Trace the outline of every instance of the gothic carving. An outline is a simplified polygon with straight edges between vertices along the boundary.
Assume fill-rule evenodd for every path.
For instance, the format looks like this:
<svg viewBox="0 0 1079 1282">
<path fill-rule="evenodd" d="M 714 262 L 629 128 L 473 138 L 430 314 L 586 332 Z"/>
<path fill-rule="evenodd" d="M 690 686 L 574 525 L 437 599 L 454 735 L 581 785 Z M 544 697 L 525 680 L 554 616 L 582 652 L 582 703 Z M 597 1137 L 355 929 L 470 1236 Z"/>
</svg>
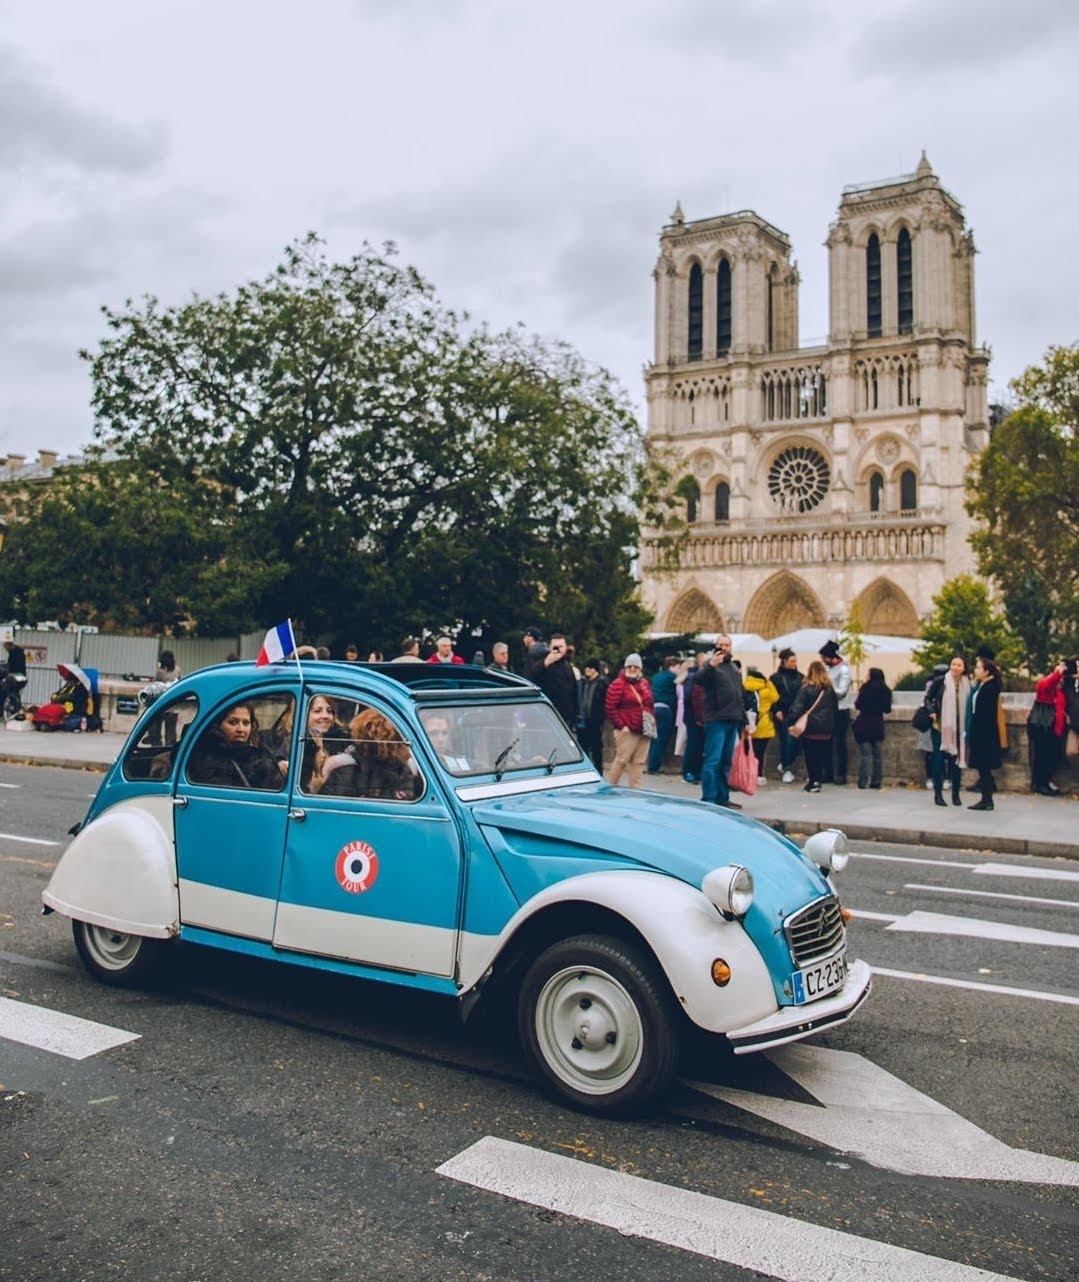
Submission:
<svg viewBox="0 0 1079 1282">
<path fill-rule="evenodd" d="M 893 437 L 889 436 L 881 439 L 877 444 L 875 450 L 876 455 L 880 462 L 886 465 L 894 463 L 899 456 L 901 448 L 900 443 Z"/>
</svg>

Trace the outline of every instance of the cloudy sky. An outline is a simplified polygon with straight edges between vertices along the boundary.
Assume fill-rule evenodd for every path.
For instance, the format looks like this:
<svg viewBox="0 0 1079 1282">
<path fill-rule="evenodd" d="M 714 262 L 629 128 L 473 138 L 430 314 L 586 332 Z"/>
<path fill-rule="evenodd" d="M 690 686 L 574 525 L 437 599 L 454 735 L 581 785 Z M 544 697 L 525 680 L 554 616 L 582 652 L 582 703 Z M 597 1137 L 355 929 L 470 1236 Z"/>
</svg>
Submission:
<svg viewBox="0 0 1079 1282">
<path fill-rule="evenodd" d="M 803 344 L 828 333 L 825 238 L 844 185 L 913 171 L 922 149 L 975 230 L 979 337 L 993 348 L 992 382 L 998 390 L 1053 343 L 1078 340 L 1079 256 L 1076 251 L 1079 6 L 1070 0 L 486 0 L 98 0 L 0 1 L 0 452 L 75 451 L 91 439 L 87 369 L 75 354 L 103 337 L 100 309 L 151 292 L 167 302 L 226 289 L 270 271 L 287 242 L 315 229 L 337 258 L 392 238 L 446 301 L 498 326 L 514 323 L 571 341 L 586 358 L 611 368 L 643 412 L 641 368 L 651 355 L 652 283 L 658 232 L 679 199 L 689 219 L 750 207 L 791 235 L 803 278 L 800 306 Z"/>
</svg>

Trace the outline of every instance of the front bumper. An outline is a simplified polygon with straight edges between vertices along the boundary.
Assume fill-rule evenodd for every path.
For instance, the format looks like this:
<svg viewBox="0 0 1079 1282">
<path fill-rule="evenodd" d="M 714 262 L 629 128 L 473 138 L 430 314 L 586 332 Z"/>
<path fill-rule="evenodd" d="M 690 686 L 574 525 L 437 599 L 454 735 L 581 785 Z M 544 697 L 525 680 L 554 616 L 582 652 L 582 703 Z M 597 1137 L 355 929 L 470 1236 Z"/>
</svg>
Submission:
<svg viewBox="0 0 1079 1282">
<path fill-rule="evenodd" d="M 774 1013 L 752 1023 L 726 1033 L 735 1054 L 744 1054 L 769 1049 L 804 1038 L 829 1027 L 843 1023 L 857 1010 L 871 990 L 871 969 L 865 961 L 851 962 L 844 987 L 835 994 L 804 1005 L 782 1007 Z"/>
</svg>

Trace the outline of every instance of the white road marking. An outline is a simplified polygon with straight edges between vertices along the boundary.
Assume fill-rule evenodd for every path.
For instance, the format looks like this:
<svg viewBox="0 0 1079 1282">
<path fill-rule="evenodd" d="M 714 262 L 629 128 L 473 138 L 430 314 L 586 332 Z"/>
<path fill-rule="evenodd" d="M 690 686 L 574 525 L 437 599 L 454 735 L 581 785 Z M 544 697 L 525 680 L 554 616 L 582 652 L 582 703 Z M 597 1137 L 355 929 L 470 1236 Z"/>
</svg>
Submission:
<svg viewBox="0 0 1079 1282">
<path fill-rule="evenodd" d="M 436 1173 L 468 1185 L 612 1229 L 625 1236 L 658 1242 L 788 1282 L 910 1282 L 1015 1282 L 1003 1275 L 782 1216 L 776 1213 L 668 1185 L 488 1136 L 443 1164 Z"/>
<path fill-rule="evenodd" d="M 992 993 L 1069 1005 L 1079 1005 L 1079 997 L 1068 995 L 1016 988 L 974 981 L 961 980 L 948 977 L 909 972 L 874 966 L 871 967 L 873 974 L 893 978 Z"/>
<path fill-rule="evenodd" d="M 939 868 L 954 868 L 972 871 L 975 866 L 964 862 L 928 859 L 919 857 L 892 855 L 859 851 L 850 851 L 852 858 L 880 861 L 930 865 Z"/>
<path fill-rule="evenodd" d="M 22 785 L 12 783 L 0 782 L 0 788 L 15 789 L 19 789 Z"/>
<path fill-rule="evenodd" d="M 917 910 L 898 918 L 884 928 L 889 931 L 937 934 L 972 937 L 1040 946 L 1079 948 L 1079 935 L 1019 926 L 1007 923 L 926 912 Z"/>
<path fill-rule="evenodd" d="M 989 863 L 976 866 L 973 871 L 979 875 L 1012 877 L 1079 882 L 1079 871 L 1044 867 L 1026 868 L 1021 866 Z"/>
<path fill-rule="evenodd" d="M 61 845 L 58 841 L 39 839 L 15 834 L 0 832 L 0 840 L 12 840 L 37 845 L 53 847 Z"/>
<path fill-rule="evenodd" d="M 138 1039 L 140 1035 L 50 1009 L 0 997 L 0 1037 L 77 1060 L 83 1059 L 113 1047 Z"/>
<path fill-rule="evenodd" d="M 1079 901 L 1069 901 L 1050 898 L 1042 898 L 1011 893 L 982 891 L 965 888 L 914 883 L 906 883 L 903 889 L 963 895 L 969 897 L 990 898 L 1021 902 L 1036 905 L 1059 906 L 1071 908 L 1079 908 Z"/>
<path fill-rule="evenodd" d="M 978 875 L 997 876 L 1048 880 L 1079 881 L 1079 871 L 1064 869 L 993 863 L 974 864 L 957 861 L 938 860 L 909 856 L 901 856 L 859 851 L 851 851 L 852 858 L 880 861 L 925 865 L 941 868 L 961 869 Z"/>
<path fill-rule="evenodd" d="M 923 933 L 981 938 L 1007 942 L 1056 947 L 1079 948 L 1079 936 L 1066 933 L 1019 926 L 1007 923 L 914 910 L 906 914 L 886 914 L 852 908 L 851 913 L 854 918 L 889 923 L 884 927 L 886 931 Z"/>
<path fill-rule="evenodd" d="M 876 1166 L 906 1174 L 963 1179 L 997 1180 L 1079 1186 L 1079 1162 L 1010 1148 L 936 1101 L 859 1055 L 801 1043 L 768 1052 L 766 1057 L 825 1107 L 702 1083 L 690 1083 L 693 1088 L 806 1136 L 840 1152 L 854 1154 Z"/>
</svg>

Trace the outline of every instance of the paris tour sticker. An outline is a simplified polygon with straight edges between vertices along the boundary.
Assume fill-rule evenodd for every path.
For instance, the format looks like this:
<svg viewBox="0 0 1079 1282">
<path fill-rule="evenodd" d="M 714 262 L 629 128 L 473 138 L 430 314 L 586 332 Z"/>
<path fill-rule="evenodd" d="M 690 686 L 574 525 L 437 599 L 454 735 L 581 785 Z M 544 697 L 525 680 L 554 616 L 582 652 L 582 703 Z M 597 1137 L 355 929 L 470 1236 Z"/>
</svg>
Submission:
<svg viewBox="0 0 1079 1282">
<path fill-rule="evenodd" d="M 367 843 L 360 841 L 351 841 L 338 853 L 336 861 L 336 874 L 339 884 L 348 893 L 359 894 L 368 890 L 376 881 L 379 870 L 379 862 L 375 850 Z"/>
</svg>

